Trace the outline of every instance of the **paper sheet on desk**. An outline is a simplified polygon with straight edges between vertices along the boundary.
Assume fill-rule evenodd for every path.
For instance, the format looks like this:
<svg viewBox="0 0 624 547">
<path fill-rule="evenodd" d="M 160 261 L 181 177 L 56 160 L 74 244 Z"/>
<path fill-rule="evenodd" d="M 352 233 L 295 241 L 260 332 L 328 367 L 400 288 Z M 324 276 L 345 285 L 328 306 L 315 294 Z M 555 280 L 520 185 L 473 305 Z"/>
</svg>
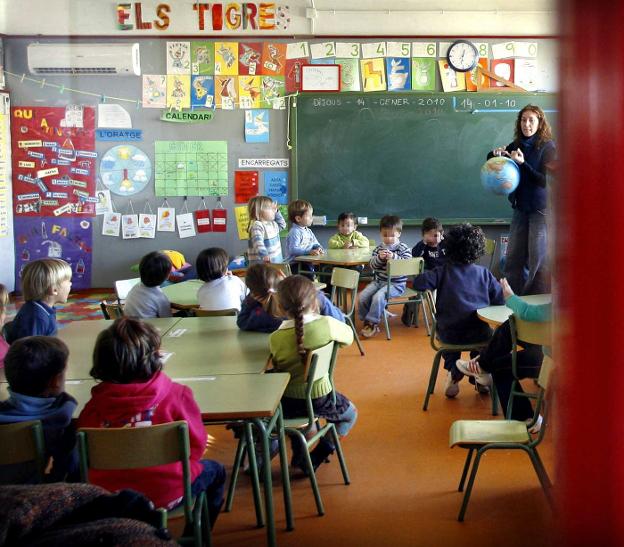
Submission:
<svg viewBox="0 0 624 547">
<path fill-rule="evenodd" d="M 169 332 L 167 336 L 170 337 L 179 337 L 183 335 L 188 329 L 184 328 L 177 328 L 179 329 L 175 329 Z"/>
</svg>

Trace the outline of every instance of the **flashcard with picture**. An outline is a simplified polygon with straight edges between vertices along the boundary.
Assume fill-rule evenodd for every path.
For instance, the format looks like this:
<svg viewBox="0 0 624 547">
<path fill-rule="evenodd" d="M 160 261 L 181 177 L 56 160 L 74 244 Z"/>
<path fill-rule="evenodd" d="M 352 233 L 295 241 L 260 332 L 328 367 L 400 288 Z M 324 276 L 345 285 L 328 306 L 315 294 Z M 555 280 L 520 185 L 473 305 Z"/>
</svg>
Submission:
<svg viewBox="0 0 624 547">
<path fill-rule="evenodd" d="M 238 74 L 238 42 L 215 42 L 215 75 L 234 76 Z"/>
<path fill-rule="evenodd" d="M 240 108 L 245 109 L 249 109 L 260 108 L 261 91 L 262 83 L 262 76 L 238 76 L 239 90 L 239 98 Z"/>
<path fill-rule="evenodd" d="M 214 108 L 215 104 L 214 89 L 214 76 L 193 75 L 191 78 L 191 107 Z"/>
<path fill-rule="evenodd" d="M 335 58 L 335 64 L 341 65 L 341 85 L 340 92 L 349 91 L 361 91 L 359 67 L 359 60 L 354 58 Z"/>
<path fill-rule="evenodd" d="M 422 57 L 418 58 L 412 58 L 412 90 L 429 91 L 435 91 L 436 87 L 436 62 L 435 58 L 429 58 Z"/>
<path fill-rule="evenodd" d="M 143 108 L 166 108 L 166 102 L 167 98 L 166 91 L 167 82 L 166 75 L 147 75 L 147 74 L 142 77 L 143 82 L 142 99 L 142 104 Z"/>
<path fill-rule="evenodd" d="M 245 110 L 245 142 L 252 143 L 268 143 L 270 134 L 269 129 L 269 109 L 258 109 L 254 110 Z"/>
<path fill-rule="evenodd" d="M 215 60 L 214 55 L 214 43 L 206 41 L 191 41 L 191 73 L 195 75 L 214 75 L 214 64 Z"/>
<path fill-rule="evenodd" d="M 267 75 L 282 76 L 285 74 L 286 58 L 286 51 L 287 45 L 284 43 L 279 43 L 263 42 L 262 59 L 262 74 Z"/>
<path fill-rule="evenodd" d="M 175 41 L 173 42 L 167 42 L 167 74 L 191 74 L 191 57 L 190 42 Z"/>
<path fill-rule="evenodd" d="M 386 57 L 387 81 L 387 89 L 390 91 L 403 91 L 411 89 L 410 66 L 410 59 L 401 57 Z"/>
<path fill-rule="evenodd" d="M 285 82 L 283 76 L 262 76 L 261 99 L 261 107 L 266 108 L 279 108 L 279 104 L 283 102 L 283 98 L 285 94 Z"/>
<path fill-rule="evenodd" d="M 167 108 L 173 108 L 178 110 L 190 108 L 190 75 L 167 75 Z"/>
<path fill-rule="evenodd" d="M 382 91 L 386 90 L 385 65 L 384 58 L 372 58 L 370 59 L 364 59 L 360 61 L 361 70 L 362 76 L 363 88 L 364 92 Z"/>
<path fill-rule="evenodd" d="M 238 102 L 237 76 L 215 76 L 215 93 L 216 107 L 226 110 L 232 110 Z"/>
<path fill-rule="evenodd" d="M 239 75 L 257 75 L 262 74 L 261 66 L 262 52 L 262 43 L 258 42 L 251 43 L 247 42 L 239 42 L 238 71 Z"/>
</svg>

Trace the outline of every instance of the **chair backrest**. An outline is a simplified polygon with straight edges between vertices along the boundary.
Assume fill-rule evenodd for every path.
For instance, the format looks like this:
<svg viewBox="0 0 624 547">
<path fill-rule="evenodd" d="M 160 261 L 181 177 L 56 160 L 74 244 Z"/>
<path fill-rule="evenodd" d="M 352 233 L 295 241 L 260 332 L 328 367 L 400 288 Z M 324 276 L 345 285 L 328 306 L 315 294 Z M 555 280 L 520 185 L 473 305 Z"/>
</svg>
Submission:
<svg viewBox="0 0 624 547">
<path fill-rule="evenodd" d="M 418 258 L 404 259 L 391 259 L 387 261 L 387 269 L 389 277 L 396 276 L 412 276 L 420 274 L 424 269 L 424 261 L 422 257 L 416 257 Z"/>
<path fill-rule="evenodd" d="M 548 346 L 552 345 L 551 332 L 551 321 L 545 322 L 531 322 L 523 320 L 512 314 L 509 319 L 512 336 L 512 341 L 516 346 L 518 341 L 521 341 L 537 345 Z"/>
<path fill-rule="evenodd" d="M 335 343 L 333 341 L 317 349 L 308 351 L 306 366 L 306 381 L 310 390 L 314 382 L 326 376 L 329 376 L 332 365 L 332 361 L 334 356 L 334 347 Z"/>
<path fill-rule="evenodd" d="M 0 445 L 2 448 L 0 451 L 0 465 L 8 465 L 35 462 L 37 479 L 42 482 L 45 466 L 45 458 L 44 441 L 42 423 L 38 420 L 8 424 L 0 425 Z"/>
<path fill-rule="evenodd" d="M 291 267 L 289 263 L 271 263 L 270 265 L 275 268 L 281 271 L 287 277 L 292 275 L 292 272 Z"/>
<path fill-rule="evenodd" d="M 356 270 L 348 269 L 337 267 L 333 267 L 330 284 L 334 287 L 336 287 L 353 290 L 358 288 L 360 273 Z"/>
<path fill-rule="evenodd" d="M 122 317 L 124 314 L 123 309 L 123 305 L 119 303 L 110 303 L 103 299 L 100 303 L 100 307 L 104 318 L 108 320 L 113 319 L 113 320 Z"/>
<path fill-rule="evenodd" d="M 126 299 L 129 292 L 134 286 L 140 282 L 140 277 L 135 278 L 120 280 L 115 281 L 115 289 L 117 297 L 120 302 Z"/>
<path fill-rule="evenodd" d="M 551 375 L 553 370 L 554 364 L 552 358 L 546 355 L 545 354 L 542 364 L 537 382 L 542 389 L 547 390 Z"/>
<path fill-rule="evenodd" d="M 109 470 L 134 469 L 158 466 L 181 461 L 183 473 L 185 513 L 188 519 L 191 514 L 191 484 L 189 458 L 190 450 L 188 426 L 184 420 L 146 427 L 124 428 L 81 428 L 78 432 L 78 444 L 80 459 L 80 474 L 83 481 L 88 482 L 88 469 Z"/>
<path fill-rule="evenodd" d="M 239 311 L 237 308 L 233 308 L 217 310 L 206 310 L 197 308 L 192 311 L 196 317 L 205 317 L 228 316 L 237 316 Z"/>
</svg>

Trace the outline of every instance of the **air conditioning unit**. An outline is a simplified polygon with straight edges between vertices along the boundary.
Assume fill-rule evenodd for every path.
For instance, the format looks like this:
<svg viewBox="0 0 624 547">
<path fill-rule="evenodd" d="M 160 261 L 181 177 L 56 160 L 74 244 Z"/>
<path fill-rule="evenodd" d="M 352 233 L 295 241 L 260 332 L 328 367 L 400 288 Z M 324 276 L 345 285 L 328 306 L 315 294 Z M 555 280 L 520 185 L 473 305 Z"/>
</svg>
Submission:
<svg viewBox="0 0 624 547">
<path fill-rule="evenodd" d="M 63 43 L 32 43 L 27 46 L 28 67 L 32 74 L 43 75 L 141 75 L 139 43 L 98 44 L 94 43 L 85 44 Z"/>
</svg>

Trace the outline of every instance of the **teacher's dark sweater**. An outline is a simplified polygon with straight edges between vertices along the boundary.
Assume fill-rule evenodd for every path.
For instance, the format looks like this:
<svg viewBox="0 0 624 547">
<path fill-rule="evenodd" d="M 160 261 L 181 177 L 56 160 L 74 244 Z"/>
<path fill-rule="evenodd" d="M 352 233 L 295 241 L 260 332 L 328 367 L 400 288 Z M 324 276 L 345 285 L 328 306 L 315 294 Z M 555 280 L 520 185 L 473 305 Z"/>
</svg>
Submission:
<svg viewBox="0 0 624 547">
<path fill-rule="evenodd" d="M 520 182 L 516 190 L 508 196 L 513 208 L 526 213 L 541 211 L 547 208 L 546 173 L 546 164 L 554 160 L 556 155 L 556 149 L 553 141 L 547 141 L 539 148 L 535 147 L 536 134 L 528 138 L 521 138 L 519 142 L 515 141 L 509 144 L 505 149 L 510 153 L 519 148 L 523 152 L 525 161 L 520 166 Z M 489 152 L 488 159 L 493 157 L 493 153 Z"/>
</svg>

